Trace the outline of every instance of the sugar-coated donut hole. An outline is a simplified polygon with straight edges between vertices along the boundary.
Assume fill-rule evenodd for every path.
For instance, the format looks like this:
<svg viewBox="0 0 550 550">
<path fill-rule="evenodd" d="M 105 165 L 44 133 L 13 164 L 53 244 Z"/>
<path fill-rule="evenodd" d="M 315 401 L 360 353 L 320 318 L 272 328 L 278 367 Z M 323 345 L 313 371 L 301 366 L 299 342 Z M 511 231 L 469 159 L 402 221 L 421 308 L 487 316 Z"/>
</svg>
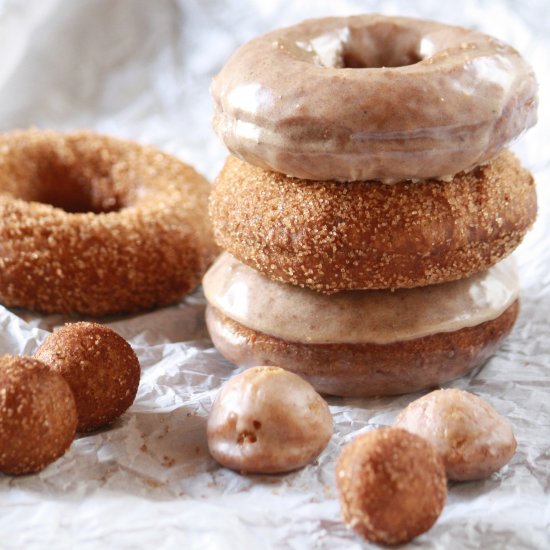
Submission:
<svg viewBox="0 0 550 550">
<path fill-rule="evenodd" d="M 2 162 L 0 179 L 11 178 L 18 182 L 17 186 L 8 185 L 0 181 L 0 188 L 8 190 L 13 197 L 30 202 L 39 202 L 60 208 L 69 213 L 104 213 L 118 211 L 128 204 L 131 185 L 126 182 L 122 185 L 120 179 L 116 177 L 119 167 L 111 155 L 106 155 L 103 149 L 84 150 L 76 144 L 74 148 L 56 149 L 45 143 L 30 150 L 20 147 L 11 152 L 11 163 Z"/>
<path fill-rule="evenodd" d="M 434 447 L 427 440 L 398 428 L 382 427 L 359 435 L 342 449 L 336 464 L 336 480 L 344 521 L 358 534 L 370 542 L 391 545 L 407 542 L 431 528 L 441 513 L 447 496 L 447 487 L 444 466 Z"/>
<path fill-rule="evenodd" d="M 69 385 L 60 374 L 54 372 L 39 360 L 23 356 L 1 355 L 0 363 L 0 472 L 15 475 L 38 472 L 63 455 L 73 440 L 77 423 L 77 411 L 73 394 Z"/>
<path fill-rule="evenodd" d="M 125 339 L 109 327 L 95 323 L 79 322 L 65 325 L 57 330 L 46 339 L 35 353 L 35 358 L 41 361 L 54 371 L 62 375 L 69 385 L 74 395 L 78 416 L 77 432 L 92 431 L 112 423 L 117 419 L 133 404 L 139 384 L 141 371 L 139 362 L 135 353 Z"/>
</svg>

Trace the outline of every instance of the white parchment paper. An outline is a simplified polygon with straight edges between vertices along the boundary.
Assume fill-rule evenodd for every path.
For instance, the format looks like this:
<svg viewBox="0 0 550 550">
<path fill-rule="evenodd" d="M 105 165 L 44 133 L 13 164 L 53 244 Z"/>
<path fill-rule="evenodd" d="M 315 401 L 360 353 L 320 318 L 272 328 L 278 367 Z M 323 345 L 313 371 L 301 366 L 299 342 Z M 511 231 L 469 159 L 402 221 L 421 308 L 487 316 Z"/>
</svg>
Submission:
<svg viewBox="0 0 550 550">
<path fill-rule="evenodd" d="M 0 0 L 0 131 L 32 126 L 68 129 L 85 127 L 156 145 L 190 163 L 213 179 L 227 154 L 210 129 L 209 81 L 234 49 L 254 35 L 313 16 L 376 12 L 417 16 L 473 27 L 508 41 L 524 54 L 538 73 L 541 101 L 538 125 L 513 146 L 538 181 L 540 211 L 537 223 L 516 254 L 521 267 L 522 311 L 516 327 L 496 356 L 474 374 L 448 385 L 476 392 L 512 421 L 518 441 L 518 451 L 508 467 L 484 481 L 451 485 L 447 505 L 434 528 L 411 543 L 410 548 L 473 548 L 550 549 L 550 113 L 549 109 L 550 5 L 547 0 L 442 2 L 438 0 L 389 1 L 173 0 Z M 76 439 L 67 455 L 37 475 L 14 478 L 0 475 L 0 549 L 45 548 L 313 548 L 352 549 L 368 547 L 341 523 L 334 482 L 334 463 L 340 447 L 359 432 L 390 422 L 415 395 L 381 399 L 329 399 L 335 422 L 335 435 L 317 463 L 290 475 L 270 477 L 245 477 L 218 467 L 207 453 L 205 421 L 215 392 L 236 371 L 212 348 L 203 323 L 204 299 L 199 291 L 178 305 L 138 316 L 103 320 L 131 342 L 142 364 L 142 379 L 135 404 L 111 429 Z M 24 311 L 8 311 L 0 306 L 0 353 L 32 353 L 54 327 L 67 320 L 60 316 L 43 317 Z"/>
</svg>

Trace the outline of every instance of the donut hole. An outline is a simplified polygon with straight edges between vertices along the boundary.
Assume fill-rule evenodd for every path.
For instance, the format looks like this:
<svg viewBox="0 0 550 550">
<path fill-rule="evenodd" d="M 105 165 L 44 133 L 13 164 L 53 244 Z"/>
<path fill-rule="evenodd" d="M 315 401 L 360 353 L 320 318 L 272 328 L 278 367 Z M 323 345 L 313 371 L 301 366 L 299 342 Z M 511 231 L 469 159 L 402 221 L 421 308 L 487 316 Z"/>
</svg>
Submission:
<svg viewBox="0 0 550 550">
<path fill-rule="evenodd" d="M 332 68 L 367 68 L 400 67 L 412 65 L 422 60 L 421 47 L 422 37 L 418 31 L 395 23 L 379 22 L 366 26 L 352 26 L 336 32 L 318 36 L 309 42 L 309 48 L 315 52 L 318 61 L 322 66 Z"/>
<path fill-rule="evenodd" d="M 422 60 L 422 58 L 413 51 L 408 52 L 401 52 L 402 57 L 398 59 L 389 55 L 386 59 L 383 57 L 376 61 L 369 63 L 364 57 L 353 52 L 345 52 L 342 57 L 342 68 L 369 68 L 400 67 L 412 65 Z"/>
<path fill-rule="evenodd" d="M 0 189 L 18 199 L 30 202 L 37 202 L 47 204 L 71 213 L 99 213 L 116 212 L 129 204 L 132 185 L 123 175 L 115 163 L 100 150 L 85 151 L 76 147 L 54 148 L 40 144 L 31 151 L 23 149 L 13 153 L 8 164 L 0 166 Z"/>
<path fill-rule="evenodd" d="M 422 60 L 420 52 L 421 36 L 417 31 L 411 28 L 406 28 L 398 24 L 386 22 L 379 22 L 366 27 L 350 27 L 349 32 L 349 38 L 343 45 L 341 62 L 343 68 L 367 68 L 400 67 L 412 65 Z"/>
<path fill-rule="evenodd" d="M 54 162 L 48 164 L 44 169 L 37 171 L 35 183 L 35 195 L 31 200 L 47 204 L 60 208 L 69 213 L 84 213 L 88 212 L 99 213 L 116 212 L 125 206 L 125 197 L 116 188 L 110 174 L 100 170 L 96 172 L 88 166 L 76 167 Z"/>
</svg>

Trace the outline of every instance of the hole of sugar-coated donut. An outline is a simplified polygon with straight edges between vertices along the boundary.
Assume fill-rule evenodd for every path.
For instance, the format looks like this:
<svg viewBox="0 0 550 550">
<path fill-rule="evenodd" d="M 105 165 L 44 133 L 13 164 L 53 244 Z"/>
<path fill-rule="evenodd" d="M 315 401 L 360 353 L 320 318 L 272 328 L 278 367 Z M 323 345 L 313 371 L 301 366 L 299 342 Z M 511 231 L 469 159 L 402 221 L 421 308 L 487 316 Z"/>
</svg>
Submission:
<svg viewBox="0 0 550 550">
<path fill-rule="evenodd" d="M 97 213 L 117 211 L 124 206 L 122 197 L 115 192 L 112 179 L 108 173 L 96 172 L 85 166 L 68 166 L 55 162 L 50 162 L 44 169 L 37 171 L 34 189 L 34 196 L 31 200 L 48 204 L 64 210 L 70 213 L 79 213 L 90 212 Z"/>
<path fill-rule="evenodd" d="M 99 213 L 117 211 L 127 205 L 130 191 L 130 183 L 121 184 L 119 177 L 115 183 L 112 175 L 113 169 L 112 162 L 104 161 L 96 154 L 90 154 L 88 158 L 81 155 L 61 154 L 51 149 L 38 148 L 30 152 L 25 151 L 25 157 L 10 165 L 0 174 L 0 188 L 19 199 L 48 204 L 71 213 L 81 213 L 88 212 Z"/>
</svg>

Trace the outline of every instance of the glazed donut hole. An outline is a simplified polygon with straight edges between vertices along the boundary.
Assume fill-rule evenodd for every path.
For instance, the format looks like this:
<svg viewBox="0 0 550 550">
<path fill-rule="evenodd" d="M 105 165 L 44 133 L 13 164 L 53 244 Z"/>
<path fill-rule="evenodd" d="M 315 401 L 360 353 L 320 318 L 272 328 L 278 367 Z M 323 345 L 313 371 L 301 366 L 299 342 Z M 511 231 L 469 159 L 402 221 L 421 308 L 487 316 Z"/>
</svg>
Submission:
<svg viewBox="0 0 550 550">
<path fill-rule="evenodd" d="M 512 427 L 508 421 L 486 402 L 472 393 L 456 389 L 443 389 L 434 391 L 412 402 L 399 414 L 394 425 L 416 434 L 426 439 L 436 448 L 444 463 L 447 476 L 450 480 L 465 481 L 481 479 L 489 476 L 501 468 L 510 461 L 516 451 L 516 442 Z"/>
<path fill-rule="evenodd" d="M 4 355 L 0 359 L 0 471 L 7 474 L 26 474 L 38 472 L 63 455 L 73 440 L 77 423 L 77 413 L 73 394 L 68 384 L 61 375 L 51 370 L 42 362 L 28 357 Z"/>
<path fill-rule="evenodd" d="M 70 386 L 74 394 L 78 415 L 78 432 L 88 432 L 113 423 L 117 419 L 133 404 L 139 384 L 141 371 L 139 361 L 127 341 L 111 329 L 96 323 L 81 322 L 66 325 L 49 336 L 36 352 L 35 357 L 63 376 Z"/>
<path fill-rule="evenodd" d="M 432 445 L 421 437 L 399 428 L 384 427 L 370 431 L 357 437 L 341 451 L 336 463 L 336 479 L 344 521 L 357 533 L 370 542 L 386 544 L 399 544 L 410 540 L 426 531 L 435 523 L 443 508 L 448 493 L 443 463 Z"/>
<path fill-rule="evenodd" d="M 210 453 L 221 465 L 243 473 L 255 473 L 272 474 L 292 471 L 311 463 L 324 449 L 332 436 L 333 426 L 332 418 L 327 404 L 309 383 L 293 373 L 277 367 L 253 367 L 230 379 L 218 393 L 213 403 L 207 423 L 207 436 Z"/>
<path fill-rule="evenodd" d="M 62 146 L 43 141 L 30 147 L 22 146 L 2 156 L 0 163 L 0 189 L 9 193 L 13 198 L 31 202 L 37 202 L 50 205 L 70 213 L 104 213 L 118 211 L 129 204 L 132 189 L 129 181 L 125 181 L 121 174 L 128 168 L 122 163 L 117 164 L 115 151 L 107 152 L 105 148 L 95 147 L 84 147 L 85 142 L 75 140 Z"/>
</svg>

